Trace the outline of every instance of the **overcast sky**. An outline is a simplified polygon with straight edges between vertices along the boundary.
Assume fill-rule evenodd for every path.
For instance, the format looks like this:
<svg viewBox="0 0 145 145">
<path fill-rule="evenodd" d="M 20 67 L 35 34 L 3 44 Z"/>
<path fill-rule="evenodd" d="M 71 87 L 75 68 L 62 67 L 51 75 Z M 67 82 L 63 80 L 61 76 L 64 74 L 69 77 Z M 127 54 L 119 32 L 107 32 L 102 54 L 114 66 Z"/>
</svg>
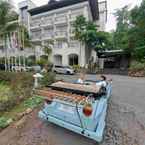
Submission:
<svg viewBox="0 0 145 145">
<path fill-rule="evenodd" d="M 109 31 L 113 29 L 115 29 L 116 23 L 115 19 L 113 15 L 113 14 L 116 9 L 124 7 L 126 5 L 130 5 L 130 7 L 135 7 L 133 6 L 138 5 L 140 4 L 142 0 L 107 0 L 108 10 L 108 21 L 106 25 L 106 30 Z M 31 0 L 38 6 L 48 3 L 48 0 Z M 15 4 L 16 5 L 20 2 L 24 0 L 13 0 L 13 1 Z M 98 0 L 101 1 L 103 0 Z"/>
</svg>

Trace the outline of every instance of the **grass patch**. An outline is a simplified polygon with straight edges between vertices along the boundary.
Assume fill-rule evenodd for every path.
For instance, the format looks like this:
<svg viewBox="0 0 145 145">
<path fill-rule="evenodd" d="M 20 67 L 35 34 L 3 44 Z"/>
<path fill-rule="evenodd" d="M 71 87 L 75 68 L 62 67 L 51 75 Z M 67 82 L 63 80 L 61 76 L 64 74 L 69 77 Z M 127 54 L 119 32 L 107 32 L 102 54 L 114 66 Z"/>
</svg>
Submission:
<svg viewBox="0 0 145 145">
<path fill-rule="evenodd" d="M 8 126 L 11 122 L 16 120 L 18 114 L 22 113 L 23 112 L 24 112 L 29 108 L 33 109 L 37 107 L 43 102 L 43 98 L 38 96 L 33 96 L 35 97 L 28 98 L 22 102 L 18 105 L 17 105 L 10 110 L 5 112 L 1 112 L 0 115 L 0 129 L 2 129 Z"/>
<path fill-rule="evenodd" d="M 31 109 L 35 108 L 41 104 L 43 100 L 42 97 L 37 97 L 39 96 L 36 97 L 32 97 L 28 99 L 25 101 L 24 102 L 24 106 L 28 108 L 32 108 Z"/>
<path fill-rule="evenodd" d="M 4 83 L 0 83 L 0 102 L 6 102 L 8 99 L 9 101 L 9 99 L 12 95 L 12 93 L 9 87 L 9 86 Z"/>
</svg>

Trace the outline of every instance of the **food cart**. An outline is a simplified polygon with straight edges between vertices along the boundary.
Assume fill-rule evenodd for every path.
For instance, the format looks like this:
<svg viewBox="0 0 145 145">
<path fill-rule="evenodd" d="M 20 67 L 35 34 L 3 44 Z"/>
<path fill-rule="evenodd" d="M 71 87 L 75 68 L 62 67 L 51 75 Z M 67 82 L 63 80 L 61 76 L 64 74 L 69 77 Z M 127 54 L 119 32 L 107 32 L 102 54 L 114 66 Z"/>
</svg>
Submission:
<svg viewBox="0 0 145 145">
<path fill-rule="evenodd" d="M 70 130 L 77 133 L 94 140 L 98 142 L 100 142 L 103 140 L 103 136 L 106 122 L 106 117 L 107 111 L 108 101 L 111 95 L 112 90 L 112 86 L 110 81 L 107 81 L 107 85 L 105 88 L 101 86 L 97 86 L 95 82 L 91 81 L 86 81 L 82 84 L 73 83 L 69 83 L 61 81 L 59 81 L 41 90 L 36 90 L 37 94 L 44 97 L 45 101 L 43 109 L 39 112 L 39 116 L 42 120 L 47 121 L 53 123 Z"/>
</svg>

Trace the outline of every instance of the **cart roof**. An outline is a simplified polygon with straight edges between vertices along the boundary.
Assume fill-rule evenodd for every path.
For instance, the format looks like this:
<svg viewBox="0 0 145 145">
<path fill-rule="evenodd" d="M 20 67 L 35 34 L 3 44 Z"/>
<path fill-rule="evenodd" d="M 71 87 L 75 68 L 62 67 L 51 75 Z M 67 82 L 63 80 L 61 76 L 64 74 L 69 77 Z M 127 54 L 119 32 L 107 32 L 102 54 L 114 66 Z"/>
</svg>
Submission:
<svg viewBox="0 0 145 145">
<path fill-rule="evenodd" d="M 55 83 L 54 83 L 49 87 L 53 87 L 65 89 L 67 90 L 67 89 L 75 91 L 80 91 L 86 93 L 84 92 L 89 93 L 99 93 L 99 92 L 101 88 L 101 86 L 97 86 L 95 83 L 92 85 L 81 84 L 77 84 L 65 82 L 60 81 Z"/>
</svg>

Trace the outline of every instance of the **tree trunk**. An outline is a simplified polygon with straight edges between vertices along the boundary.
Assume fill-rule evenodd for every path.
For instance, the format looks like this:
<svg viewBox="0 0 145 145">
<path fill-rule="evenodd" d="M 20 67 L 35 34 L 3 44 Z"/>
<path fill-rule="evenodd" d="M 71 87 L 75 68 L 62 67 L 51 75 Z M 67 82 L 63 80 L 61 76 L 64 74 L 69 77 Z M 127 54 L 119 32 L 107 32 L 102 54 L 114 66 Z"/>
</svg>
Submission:
<svg viewBox="0 0 145 145">
<path fill-rule="evenodd" d="M 7 47 L 6 42 L 7 44 L 6 39 L 6 33 L 4 36 L 4 45 L 5 49 L 4 47 L 5 51 L 5 71 L 7 71 Z"/>
</svg>

